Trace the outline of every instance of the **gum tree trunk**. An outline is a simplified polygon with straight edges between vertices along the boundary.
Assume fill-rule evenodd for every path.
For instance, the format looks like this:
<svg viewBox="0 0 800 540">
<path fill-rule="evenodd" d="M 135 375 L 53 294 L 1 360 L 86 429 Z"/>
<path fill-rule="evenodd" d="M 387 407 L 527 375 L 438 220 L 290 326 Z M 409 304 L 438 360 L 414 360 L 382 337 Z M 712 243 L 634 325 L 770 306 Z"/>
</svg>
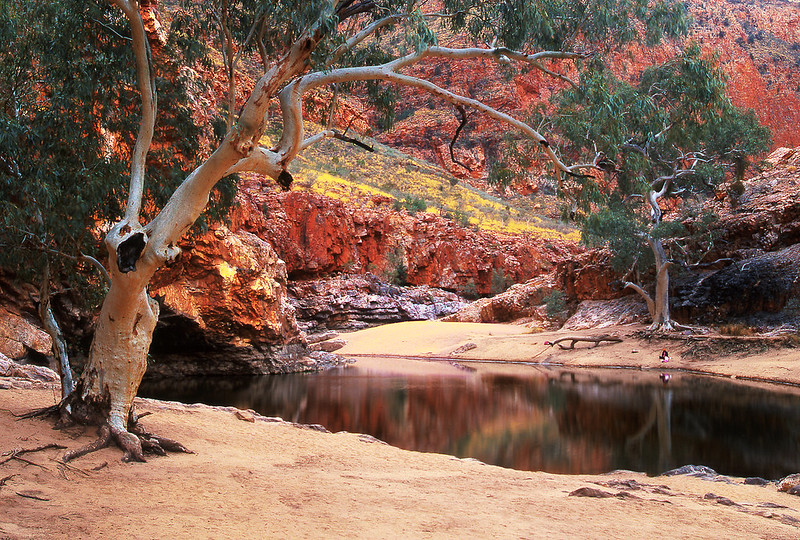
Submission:
<svg viewBox="0 0 800 540">
<path fill-rule="evenodd" d="M 125 451 L 125 459 L 143 461 L 143 448 L 161 453 L 166 449 L 184 449 L 173 441 L 144 433 L 137 425 L 133 402 L 147 366 L 147 357 L 159 311 L 157 302 L 148 295 L 147 286 L 156 269 L 180 254 L 176 245 L 205 208 L 214 185 L 226 175 L 235 172 L 234 165 L 257 153 L 261 171 L 276 178 L 285 167 L 282 153 L 258 149 L 258 142 L 264 132 L 266 113 L 269 101 L 287 81 L 306 70 L 308 57 L 322 36 L 321 30 L 313 28 L 299 38 L 284 56 L 258 81 L 236 124 L 213 154 L 186 178 L 152 222 L 142 226 L 139 216 L 143 193 L 145 161 L 152 138 L 156 108 L 155 87 L 153 83 L 149 46 L 136 0 L 110 0 L 127 15 L 130 24 L 139 90 L 142 95 L 142 121 L 132 157 L 130 190 L 125 216 L 106 236 L 105 245 L 109 254 L 110 288 L 101 308 L 88 361 L 73 391 L 61 404 L 62 421 L 95 424 L 101 427 L 99 440 L 86 447 L 66 453 L 66 461 L 115 442 Z"/>
<path fill-rule="evenodd" d="M 672 263 L 666 259 L 666 255 L 660 239 L 648 236 L 646 240 L 654 255 L 656 263 L 656 277 L 655 298 L 640 286 L 631 282 L 626 282 L 624 287 L 633 289 L 646 301 L 652 321 L 649 331 L 670 331 L 674 329 L 674 324 L 671 318 L 669 302 L 669 268 Z"/>
<path fill-rule="evenodd" d="M 669 268 L 672 263 L 667 260 L 661 240 L 649 236 L 647 240 L 655 256 L 656 264 L 656 285 L 654 303 L 653 321 L 650 330 L 667 331 L 672 330 L 674 326 L 671 319 L 669 301 Z"/>
<path fill-rule="evenodd" d="M 87 408 L 81 411 L 79 407 L 73 407 L 73 415 L 83 415 L 83 421 L 93 422 L 107 418 L 113 432 L 119 432 L 126 429 L 132 411 L 133 401 L 147 366 L 147 356 L 159 312 L 158 303 L 147 294 L 146 288 L 125 286 L 124 279 L 114 280 L 104 301 L 98 320 L 88 362 L 79 380 L 73 395 Z M 101 413 L 101 419 L 92 416 Z"/>
</svg>

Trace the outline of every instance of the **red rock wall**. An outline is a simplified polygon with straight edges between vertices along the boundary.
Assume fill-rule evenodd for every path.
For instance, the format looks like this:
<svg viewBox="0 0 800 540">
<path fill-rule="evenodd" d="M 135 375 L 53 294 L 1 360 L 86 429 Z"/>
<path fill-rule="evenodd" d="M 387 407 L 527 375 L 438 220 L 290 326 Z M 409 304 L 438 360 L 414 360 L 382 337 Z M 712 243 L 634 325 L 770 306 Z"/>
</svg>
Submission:
<svg viewBox="0 0 800 540">
<path fill-rule="evenodd" d="M 273 343 L 288 343 L 296 340 L 298 331 L 293 308 L 289 305 L 286 294 L 286 268 L 268 243 L 245 231 L 232 233 L 223 226 L 197 239 L 183 241 L 181 245 L 182 253 L 176 263 L 159 271 L 151 282 L 150 290 L 152 294 L 163 299 L 164 304 L 175 312 L 192 318 L 213 342 L 238 346 L 261 345 Z"/>
<path fill-rule="evenodd" d="M 408 284 L 435 286 L 460 291 L 472 280 L 479 294 L 491 292 L 492 270 L 502 270 L 503 274 L 515 282 L 525 281 L 548 271 L 581 250 L 572 243 L 497 234 L 460 228 L 452 221 L 422 212 L 416 216 L 394 211 L 380 198 L 354 206 L 310 192 L 298 191 L 279 193 L 250 182 L 241 188 L 241 205 L 233 215 L 233 229 L 247 230 L 271 243 L 285 264 L 290 278 L 316 277 L 341 271 L 372 272 L 379 275 L 398 262 L 407 266 Z"/>
</svg>

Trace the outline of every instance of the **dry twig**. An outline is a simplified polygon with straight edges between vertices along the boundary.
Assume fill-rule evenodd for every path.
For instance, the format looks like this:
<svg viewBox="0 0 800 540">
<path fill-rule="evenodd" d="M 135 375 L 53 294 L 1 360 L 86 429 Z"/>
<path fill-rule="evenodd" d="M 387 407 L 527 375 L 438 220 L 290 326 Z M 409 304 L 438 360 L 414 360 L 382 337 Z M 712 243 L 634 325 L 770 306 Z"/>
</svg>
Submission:
<svg viewBox="0 0 800 540">
<path fill-rule="evenodd" d="M 42 466 L 19 457 L 20 455 L 24 454 L 31 453 L 53 448 L 56 449 L 64 449 L 67 447 L 53 443 L 48 444 L 30 449 L 17 448 L 11 451 L 3 453 L 4 459 L 0 460 L 0 464 L 3 464 L 13 459 L 17 459 L 30 464 Z"/>
</svg>

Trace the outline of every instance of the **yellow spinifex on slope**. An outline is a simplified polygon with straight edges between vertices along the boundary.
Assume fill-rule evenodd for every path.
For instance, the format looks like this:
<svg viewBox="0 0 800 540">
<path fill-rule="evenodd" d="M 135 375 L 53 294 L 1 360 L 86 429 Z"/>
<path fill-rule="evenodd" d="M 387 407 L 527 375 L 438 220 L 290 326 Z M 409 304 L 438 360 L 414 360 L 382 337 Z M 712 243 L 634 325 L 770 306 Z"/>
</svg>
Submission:
<svg viewBox="0 0 800 540">
<path fill-rule="evenodd" d="M 435 165 L 407 155 L 369 139 L 368 144 L 374 148 L 374 152 L 369 152 L 354 145 L 331 139 L 327 139 L 306 149 L 292 164 L 291 171 L 295 179 L 294 189 L 304 189 L 330 197 L 355 204 L 367 202 L 377 195 L 394 199 L 396 208 L 406 207 L 410 211 L 425 211 L 452 219 L 463 226 L 509 234 L 530 235 L 539 238 L 579 242 L 579 233 L 573 228 L 548 218 L 536 215 L 533 202 L 529 198 L 521 197 L 506 200 L 457 181 L 451 174 Z M 307 133 L 313 133 L 322 128 L 307 123 Z"/>
</svg>

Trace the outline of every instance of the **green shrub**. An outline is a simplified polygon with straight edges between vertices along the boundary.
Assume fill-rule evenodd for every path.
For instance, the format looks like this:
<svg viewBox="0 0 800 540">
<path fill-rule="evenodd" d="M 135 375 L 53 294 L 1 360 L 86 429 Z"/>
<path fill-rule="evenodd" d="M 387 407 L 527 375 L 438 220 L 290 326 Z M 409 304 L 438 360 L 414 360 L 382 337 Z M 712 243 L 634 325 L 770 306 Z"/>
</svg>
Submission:
<svg viewBox="0 0 800 540">
<path fill-rule="evenodd" d="M 404 260 L 403 248 L 399 246 L 386 256 L 386 265 L 383 272 L 383 277 L 386 282 L 400 286 L 404 286 L 407 284 L 408 270 Z"/>
<path fill-rule="evenodd" d="M 499 294 L 508 289 L 513 282 L 511 278 L 505 275 L 505 274 L 502 268 L 492 269 L 491 284 L 491 293 L 494 295 Z"/>
<path fill-rule="evenodd" d="M 566 309 L 566 296 L 561 290 L 555 290 L 543 298 L 543 301 L 546 307 L 545 310 L 548 317 L 553 317 L 565 311 Z"/>
<path fill-rule="evenodd" d="M 427 204 L 424 198 L 417 196 L 412 195 L 405 198 L 403 202 L 403 207 L 405 207 L 409 213 L 414 214 L 421 212 L 426 211 L 427 207 Z"/>
<path fill-rule="evenodd" d="M 461 289 L 460 294 L 465 298 L 471 300 L 476 300 L 479 296 L 476 284 L 474 280 L 471 277 Z"/>
</svg>

